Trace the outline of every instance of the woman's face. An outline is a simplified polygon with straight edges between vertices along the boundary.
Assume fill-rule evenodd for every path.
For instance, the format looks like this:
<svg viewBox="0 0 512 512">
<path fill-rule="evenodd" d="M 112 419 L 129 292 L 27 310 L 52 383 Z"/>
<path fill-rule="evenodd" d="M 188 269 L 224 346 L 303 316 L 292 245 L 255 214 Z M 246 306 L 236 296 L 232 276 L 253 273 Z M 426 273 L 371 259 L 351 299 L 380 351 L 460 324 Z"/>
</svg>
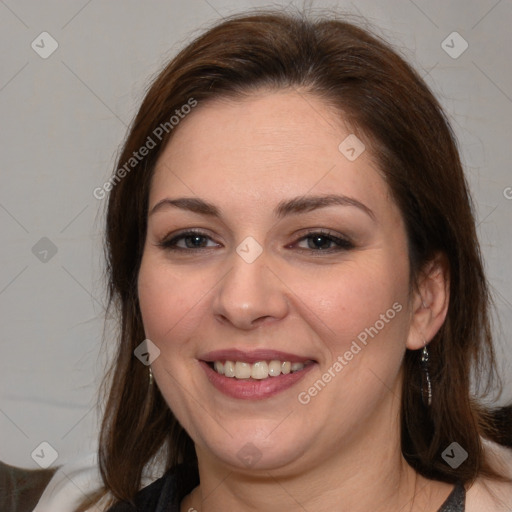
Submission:
<svg viewBox="0 0 512 512">
<path fill-rule="evenodd" d="M 146 336 L 161 350 L 152 367 L 158 386 L 176 417 L 194 440 L 198 456 L 234 468 L 287 469 L 322 463 L 365 439 L 398 435 L 401 363 L 411 330 L 408 254 L 403 220 L 369 153 L 344 125 L 339 116 L 314 96 L 289 91 L 261 92 L 244 99 L 216 101 L 198 106 L 179 126 L 158 162 L 150 190 L 147 237 L 139 277 L 139 296 Z"/>
</svg>

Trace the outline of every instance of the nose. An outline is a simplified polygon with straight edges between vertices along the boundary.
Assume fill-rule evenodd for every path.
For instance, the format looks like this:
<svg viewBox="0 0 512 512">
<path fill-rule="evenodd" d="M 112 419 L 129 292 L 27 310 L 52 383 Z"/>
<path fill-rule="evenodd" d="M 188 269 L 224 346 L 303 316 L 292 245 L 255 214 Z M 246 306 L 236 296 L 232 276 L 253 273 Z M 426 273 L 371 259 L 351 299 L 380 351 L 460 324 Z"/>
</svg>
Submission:
<svg viewBox="0 0 512 512">
<path fill-rule="evenodd" d="M 216 288 L 213 304 L 214 315 L 221 322 L 230 324 L 238 329 L 251 330 L 265 323 L 269 323 L 283 318 L 288 314 L 289 305 L 286 295 L 286 286 L 278 278 L 276 273 L 267 265 L 268 261 L 264 251 L 256 260 L 250 263 L 246 261 L 235 252 L 232 257 L 232 266 Z"/>
</svg>

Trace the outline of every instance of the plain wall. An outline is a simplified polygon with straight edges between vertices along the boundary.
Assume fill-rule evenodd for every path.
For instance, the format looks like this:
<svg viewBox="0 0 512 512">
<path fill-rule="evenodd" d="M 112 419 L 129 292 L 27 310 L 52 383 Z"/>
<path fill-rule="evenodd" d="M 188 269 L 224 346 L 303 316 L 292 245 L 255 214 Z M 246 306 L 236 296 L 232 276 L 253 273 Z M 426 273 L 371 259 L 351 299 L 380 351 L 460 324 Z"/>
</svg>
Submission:
<svg viewBox="0 0 512 512">
<path fill-rule="evenodd" d="M 92 190 L 103 185 L 114 168 L 116 154 L 153 74 L 190 39 L 212 23 L 231 13 L 272 4 L 255 1 L 198 0 L 184 1 L 6 1 L 0 3 L 0 40 L 2 51 L 0 78 L 1 159 L 0 164 L 0 222 L 2 233 L 0 256 L 0 343 L 0 460 L 20 466 L 37 467 L 31 455 L 41 442 L 48 442 L 59 454 L 53 464 L 61 464 L 94 448 L 97 432 L 96 393 L 104 365 L 106 346 L 102 345 L 104 292 L 101 239 L 105 201 L 94 198 Z M 512 273 L 510 262 L 512 255 L 512 178 L 511 167 L 512 71 L 510 62 L 512 3 L 492 0 L 452 1 L 370 1 L 308 2 L 313 8 L 328 7 L 365 17 L 406 56 L 436 93 L 452 121 L 475 200 L 479 233 L 489 278 L 493 288 L 501 328 L 496 327 L 496 343 L 506 388 L 500 403 L 512 400 Z M 445 52 L 441 43 L 456 30 L 469 46 L 457 59 Z M 57 50 L 45 59 L 40 56 L 51 49 L 51 40 L 40 33 L 47 31 L 58 44 Z M 451 38 L 447 42 L 453 55 L 462 49 L 463 40 Z M 282 7 L 289 2 L 274 2 Z"/>
</svg>

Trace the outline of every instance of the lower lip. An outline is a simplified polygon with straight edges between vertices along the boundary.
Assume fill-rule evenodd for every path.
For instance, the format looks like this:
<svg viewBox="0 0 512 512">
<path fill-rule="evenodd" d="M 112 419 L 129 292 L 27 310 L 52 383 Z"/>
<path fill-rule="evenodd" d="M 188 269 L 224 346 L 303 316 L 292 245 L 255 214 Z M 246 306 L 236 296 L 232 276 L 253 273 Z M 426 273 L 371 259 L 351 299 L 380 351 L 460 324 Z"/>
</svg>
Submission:
<svg viewBox="0 0 512 512">
<path fill-rule="evenodd" d="M 206 373 L 207 377 L 214 387 L 226 395 L 238 399 L 255 400 L 259 400 L 271 397 L 289 388 L 301 380 L 317 363 L 309 364 L 299 371 L 287 374 L 282 374 L 276 377 L 270 377 L 261 380 L 253 379 L 241 379 L 226 377 L 216 372 L 205 361 L 200 361 L 200 363 Z"/>
</svg>

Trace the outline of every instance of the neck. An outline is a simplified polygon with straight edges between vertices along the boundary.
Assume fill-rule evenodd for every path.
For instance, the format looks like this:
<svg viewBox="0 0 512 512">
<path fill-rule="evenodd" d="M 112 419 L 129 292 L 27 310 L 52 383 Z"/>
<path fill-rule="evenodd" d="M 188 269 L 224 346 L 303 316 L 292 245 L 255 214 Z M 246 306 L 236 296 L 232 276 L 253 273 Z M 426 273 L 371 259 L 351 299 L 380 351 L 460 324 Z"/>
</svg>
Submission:
<svg viewBox="0 0 512 512">
<path fill-rule="evenodd" d="M 242 472 L 237 468 L 228 467 L 198 450 L 200 485 L 182 503 L 181 509 L 187 511 L 191 508 L 201 512 L 225 510 L 283 512 L 303 512 L 308 509 L 317 512 L 328 512 L 335 510 L 342 512 L 388 512 L 422 510 L 438 510 L 430 507 L 435 503 L 439 507 L 450 491 L 450 486 L 426 480 L 418 475 L 407 463 L 401 453 L 398 393 L 388 393 L 388 398 L 368 422 L 366 427 L 358 430 L 338 451 L 321 460 L 306 460 L 307 454 L 290 466 L 266 471 Z"/>
</svg>

